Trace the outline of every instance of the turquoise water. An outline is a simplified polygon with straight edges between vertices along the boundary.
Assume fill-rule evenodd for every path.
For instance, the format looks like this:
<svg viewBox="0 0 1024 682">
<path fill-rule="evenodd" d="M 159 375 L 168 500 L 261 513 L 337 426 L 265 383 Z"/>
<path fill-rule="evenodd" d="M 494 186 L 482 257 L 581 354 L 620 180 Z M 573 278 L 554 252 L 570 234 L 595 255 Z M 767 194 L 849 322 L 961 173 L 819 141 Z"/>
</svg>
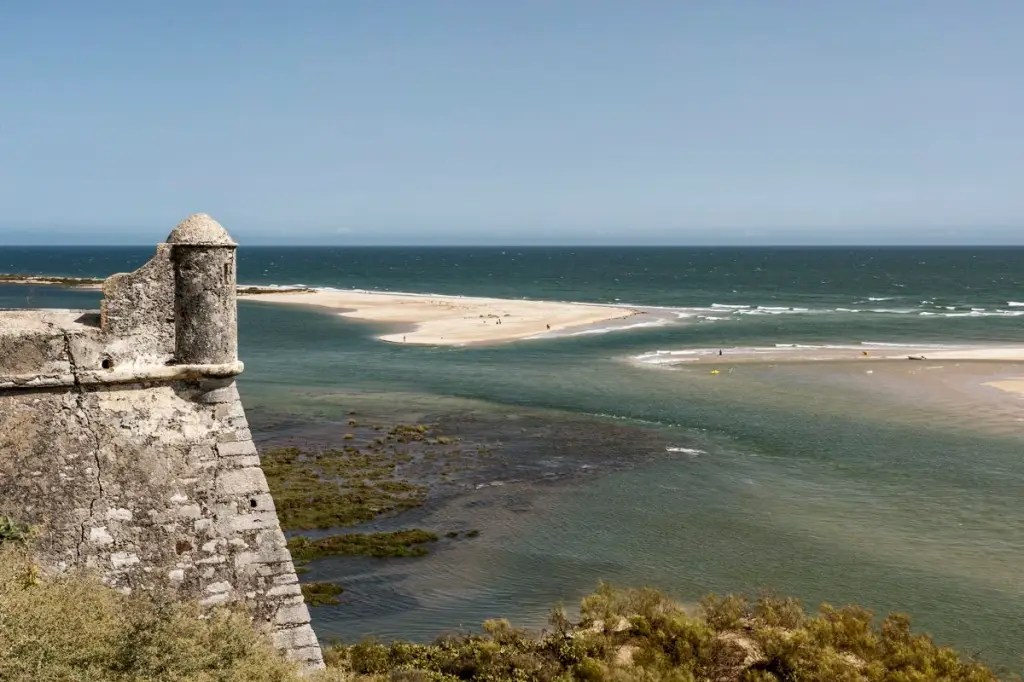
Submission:
<svg viewBox="0 0 1024 682">
<path fill-rule="evenodd" d="M 476 541 L 446 544 L 423 560 L 383 562 L 355 559 L 318 563 L 311 578 L 338 580 L 347 587 L 345 604 L 313 611 L 320 636 L 426 637 L 498 615 L 539 626 L 554 601 L 574 602 L 600 579 L 660 586 L 689 601 L 707 592 L 777 590 L 815 602 L 859 602 L 879 610 L 904 610 L 941 640 L 1020 671 L 1023 652 L 1020 623 L 1024 607 L 1024 451 L 1019 407 L 988 413 L 983 400 L 962 411 L 930 383 L 895 383 L 899 390 L 879 390 L 862 372 L 843 365 L 739 365 L 715 378 L 698 368 L 667 370 L 629 360 L 654 350 L 788 344 L 1019 342 L 1024 341 L 1024 249 L 350 249 L 242 249 L 239 280 L 248 282 L 629 303 L 672 307 L 678 320 L 666 326 L 476 348 L 434 348 L 388 345 L 372 338 L 384 328 L 317 312 L 243 302 L 240 306 L 241 353 L 247 368 L 240 383 L 254 429 L 264 439 L 342 424 L 349 410 L 398 417 L 429 417 L 497 429 L 523 423 L 522 472 L 511 466 L 497 482 L 387 523 L 482 530 Z M 0 249 L 0 271 L 101 276 L 140 265 L 150 250 L 24 249 Z M 0 285 L 0 306 L 95 307 L 98 293 Z M 581 472 L 554 482 L 535 480 L 535 472 L 548 464 Z M 968 371 L 997 374 L 1006 368 L 978 365 Z"/>
</svg>

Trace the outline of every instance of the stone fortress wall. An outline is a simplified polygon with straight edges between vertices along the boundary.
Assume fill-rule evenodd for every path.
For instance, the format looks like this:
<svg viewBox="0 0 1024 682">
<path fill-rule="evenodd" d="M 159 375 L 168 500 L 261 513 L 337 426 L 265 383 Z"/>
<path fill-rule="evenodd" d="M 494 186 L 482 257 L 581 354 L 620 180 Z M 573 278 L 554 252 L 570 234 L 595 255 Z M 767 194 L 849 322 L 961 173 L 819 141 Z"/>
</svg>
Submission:
<svg viewBox="0 0 1024 682">
<path fill-rule="evenodd" d="M 313 668 L 324 664 L 234 380 L 244 367 L 237 358 L 235 242 L 211 217 L 197 213 L 177 226 L 149 262 L 133 273 L 115 275 L 104 281 L 102 311 L 36 310 L 0 310 L 0 512 L 39 529 L 39 560 L 53 568 L 87 567 L 98 571 L 107 583 L 122 590 L 164 592 L 214 605 L 232 601 L 245 602 L 258 623 L 268 627 L 278 648 Z"/>
</svg>

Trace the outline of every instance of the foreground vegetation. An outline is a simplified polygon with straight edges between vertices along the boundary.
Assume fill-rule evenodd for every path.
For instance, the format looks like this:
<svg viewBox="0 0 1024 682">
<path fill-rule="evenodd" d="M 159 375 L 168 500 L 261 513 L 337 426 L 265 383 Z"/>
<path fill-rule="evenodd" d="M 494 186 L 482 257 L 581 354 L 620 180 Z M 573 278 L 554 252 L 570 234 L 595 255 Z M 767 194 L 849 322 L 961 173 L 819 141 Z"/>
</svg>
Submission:
<svg viewBox="0 0 1024 682">
<path fill-rule="evenodd" d="M 268 639 L 253 628 L 250 620 L 242 611 L 223 609 L 205 612 L 203 619 L 198 605 L 190 603 L 161 603 L 144 596 L 125 596 L 87 575 L 45 576 L 30 561 L 25 550 L 5 541 L 0 548 L 0 681 L 19 682 L 299 682 L 297 670 L 272 649 Z"/>
<path fill-rule="evenodd" d="M 765 597 L 752 603 L 737 597 L 706 597 L 695 616 L 654 590 L 616 590 L 604 585 L 581 602 L 581 622 L 573 625 L 560 609 L 551 614 L 552 631 L 535 638 L 499 619 L 484 622 L 484 634 L 445 637 L 430 645 L 367 642 L 327 650 L 331 666 L 354 673 L 356 680 L 504 681 L 683 682 L 697 681 L 738 682 L 989 682 L 998 679 L 990 670 L 975 662 L 962 660 L 953 650 L 936 646 L 928 636 L 911 633 L 908 617 L 893 614 L 877 624 L 869 611 L 858 607 L 833 608 L 824 604 L 817 615 L 807 615 L 796 600 Z"/>
<path fill-rule="evenodd" d="M 325 649 L 328 669 L 308 677 L 283 658 L 239 607 L 202 610 L 194 603 L 161 602 L 146 594 L 123 595 L 86 573 L 47 575 L 34 566 L 23 544 L 23 529 L 0 522 L 6 533 L 0 535 L 0 680 L 7 682 L 301 682 L 386 682 L 534 682 L 699 682 L 995 682 L 998 678 L 981 664 L 962 660 L 953 650 L 935 645 L 927 636 L 912 633 L 906 616 L 892 615 L 878 623 L 864 608 L 823 606 L 817 615 L 807 615 L 794 599 L 763 598 L 751 603 L 737 597 L 707 597 L 695 615 L 653 590 L 616 590 L 604 585 L 582 601 L 580 622 L 572 623 L 560 608 L 552 613 L 550 630 L 535 636 L 514 628 L 505 620 L 485 621 L 482 634 L 447 635 L 430 644 L 364 642 Z M 330 584 L 314 583 L 303 589 L 309 599 L 334 599 L 340 590 Z"/>
</svg>

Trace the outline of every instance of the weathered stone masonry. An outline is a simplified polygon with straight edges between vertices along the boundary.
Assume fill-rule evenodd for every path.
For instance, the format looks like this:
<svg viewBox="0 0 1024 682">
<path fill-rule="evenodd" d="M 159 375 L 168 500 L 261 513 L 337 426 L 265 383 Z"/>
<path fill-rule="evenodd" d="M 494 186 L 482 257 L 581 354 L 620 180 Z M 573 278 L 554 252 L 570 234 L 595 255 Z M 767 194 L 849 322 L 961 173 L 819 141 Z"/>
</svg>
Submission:
<svg viewBox="0 0 1024 682">
<path fill-rule="evenodd" d="M 277 645 L 292 657 L 316 668 L 323 662 L 234 381 L 243 368 L 237 357 L 235 244 L 219 224 L 204 215 L 194 215 L 177 226 L 148 263 L 135 272 L 106 279 L 101 313 L 61 310 L 0 311 L 0 511 L 41 529 L 40 561 L 59 570 L 80 565 L 98 570 L 110 585 L 123 589 L 172 593 L 210 605 L 244 600 L 259 623 L 268 626 Z"/>
</svg>

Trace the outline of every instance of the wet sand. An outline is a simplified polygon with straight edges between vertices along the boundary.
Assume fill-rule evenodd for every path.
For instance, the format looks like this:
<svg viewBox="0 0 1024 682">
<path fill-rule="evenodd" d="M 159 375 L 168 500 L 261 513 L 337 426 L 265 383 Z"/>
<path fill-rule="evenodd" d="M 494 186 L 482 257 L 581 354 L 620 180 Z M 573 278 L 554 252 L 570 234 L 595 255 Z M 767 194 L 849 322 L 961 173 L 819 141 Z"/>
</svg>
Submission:
<svg viewBox="0 0 1024 682">
<path fill-rule="evenodd" d="M 378 336 L 382 340 L 395 343 L 452 346 L 506 342 L 521 339 L 555 336 L 565 332 L 584 331 L 599 325 L 625 327 L 646 321 L 657 322 L 656 314 L 638 309 L 594 304 L 470 297 L 357 291 L 313 290 L 308 292 L 270 293 L 243 296 L 242 300 L 289 305 L 305 305 L 326 308 L 346 317 L 376 322 L 410 324 L 410 329 Z"/>
<path fill-rule="evenodd" d="M 728 393 L 737 382 L 751 390 L 751 379 L 760 384 L 760 391 L 773 396 L 773 400 L 783 404 L 796 385 L 801 396 L 807 385 L 819 384 L 831 397 L 818 406 L 819 411 L 855 412 L 864 415 L 878 411 L 880 419 L 892 419 L 893 410 L 899 410 L 901 420 L 932 424 L 939 418 L 944 427 L 980 429 L 990 434 L 1018 435 L 1022 421 L 1021 400 L 1024 396 L 1024 348 L 1013 346 L 955 345 L 839 344 L 828 346 L 771 346 L 722 349 L 722 356 L 713 348 L 660 351 L 634 356 L 630 361 L 648 368 L 684 372 L 688 381 L 695 381 L 716 392 Z"/>
<path fill-rule="evenodd" d="M 790 345 L 780 344 L 772 346 L 659 350 L 635 356 L 631 359 L 643 365 L 667 366 L 687 364 L 755 363 L 858 362 L 865 363 L 875 361 L 959 361 L 1024 362 L 1024 346 L 948 344 L 880 344 Z"/>
<path fill-rule="evenodd" d="M 990 387 L 1024 398 L 1024 376 L 1009 379 L 1005 379 L 987 382 L 982 385 Z"/>
</svg>

